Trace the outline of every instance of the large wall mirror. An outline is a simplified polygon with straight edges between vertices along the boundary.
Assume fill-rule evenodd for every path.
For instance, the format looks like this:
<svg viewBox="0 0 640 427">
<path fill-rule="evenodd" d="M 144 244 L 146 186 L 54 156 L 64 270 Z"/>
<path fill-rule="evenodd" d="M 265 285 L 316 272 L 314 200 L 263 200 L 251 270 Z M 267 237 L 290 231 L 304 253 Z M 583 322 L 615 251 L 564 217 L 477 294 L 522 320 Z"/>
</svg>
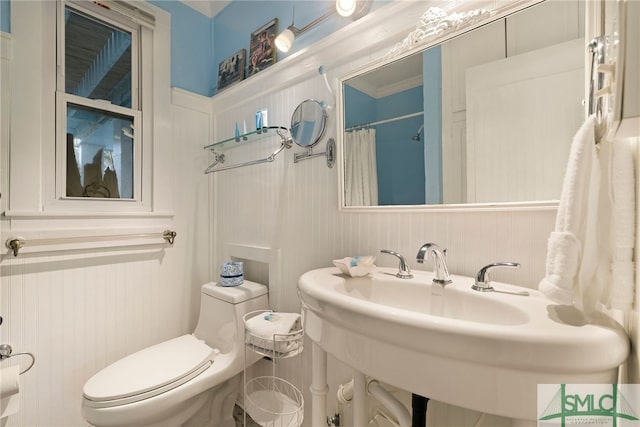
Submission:
<svg viewBox="0 0 640 427">
<path fill-rule="evenodd" d="M 581 0 L 541 2 L 498 19 L 490 18 L 486 24 L 417 52 L 378 62 L 341 79 L 340 94 L 342 131 L 340 145 L 343 163 L 342 188 L 342 207 L 448 205 L 522 203 L 551 204 L 559 198 L 572 137 L 585 119 L 585 5 Z"/>
</svg>

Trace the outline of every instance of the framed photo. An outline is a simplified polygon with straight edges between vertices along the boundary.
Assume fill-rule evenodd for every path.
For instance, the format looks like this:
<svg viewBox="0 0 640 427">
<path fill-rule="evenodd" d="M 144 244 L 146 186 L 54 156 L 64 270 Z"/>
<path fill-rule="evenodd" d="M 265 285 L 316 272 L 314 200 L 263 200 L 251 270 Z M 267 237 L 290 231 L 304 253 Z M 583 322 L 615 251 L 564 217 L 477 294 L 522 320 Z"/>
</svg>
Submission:
<svg viewBox="0 0 640 427">
<path fill-rule="evenodd" d="M 248 76 L 252 75 L 270 66 L 276 62 L 276 56 L 275 39 L 277 35 L 278 27 L 278 19 L 276 18 L 267 23 L 251 34 L 249 62 L 248 67 Z"/>
<path fill-rule="evenodd" d="M 223 61 L 219 64 L 217 89 L 220 90 L 244 79 L 245 75 L 246 49 L 242 49 Z"/>
</svg>

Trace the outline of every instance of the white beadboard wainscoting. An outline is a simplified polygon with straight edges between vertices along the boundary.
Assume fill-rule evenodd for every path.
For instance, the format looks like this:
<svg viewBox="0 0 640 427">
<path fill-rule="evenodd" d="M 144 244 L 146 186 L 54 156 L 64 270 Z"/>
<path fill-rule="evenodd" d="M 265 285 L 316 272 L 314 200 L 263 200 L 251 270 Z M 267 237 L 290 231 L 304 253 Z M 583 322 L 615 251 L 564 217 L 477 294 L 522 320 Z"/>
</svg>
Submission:
<svg viewBox="0 0 640 427">
<path fill-rule="evenodd" d="M 397 258 L 379 254 L 380 249 L 393 249 L 405 255 L 414 269 L 432 269 L 430 264 L 420 265 L 413 261 L 420 246 L 426 242 L 435 242 L 448 249 L 448 264 L 451 273 L 474 276 L 480 267 L 496 261 L 516 261 L 522 264 L 522 269 L 497 271 L 494 278 L 534 289 L 545 272 L 547 238 L 555 223 L 555 209 L 485 209 L 449 211 L 377 212 L 369 213 L 341 211 L 338 207 L 338 165 L 328 169 L 323 156 L 293 164 L 293 153 L 305 151 L 295 145 L 276 157 L 275 162 L 211 173 L 211 198 L 214 226 L 211 231 L 211 240 L 215 246 L 212 275 L 224 260 L 224 245 L 232 243 L 281 249 L 281 283 L 270 284 L 272 303 L 281 302 L 272 309 L 297 312 L 300 308 L 296 287 L 299 276 L 310 269 L 331 266 L 331 260 L 354 255 L 375 255 L 378 266 L 397 266 Z M 299 103 L 308 98 L 334 103 L 320 75 L 313 70 L 313 64 L 299 70 L 303 77 L 291 78 L 292 71 L 287 66 L 287 77 L 281 85 L 276 71 L 269 75 L 269 87 L 253 85 L 249 82 L 229 93 L 224 92 L 213 98 L 212 142 L 232 136 L 237 123 L 252 123 L 255 111 L 268 109 L 269 125 L 289 127 L 291 114 Z M 223 149 L 229 165 L 263 157 L 278 147 L 279 137 L 275 136 Z M 473 425 L 478 415 L 432 402 L 430 416 L 435 425 L 447 426 L 464 418 L 464 425 Z M 329 412 L 333 411 L 337 386 L 350 378 L 350 368 L 329 357 Z M 336 110 L 333 105 L 328 111 L 328 128 L 321 142 L 313 151 L 322 152 L 328 138 L 336 137 Z M 367 61 L 367 57 L 356 59 L 352 65 L 329 68 L 330 81 Z M 311 351 L 304 352 L 305 377 L 304 394 L 307 402 L 311 401 L 309 391 Z M 349 425 L 350 410 L 345 409 L 345 425 Z M 306 408 L 305 420 L 310 421 L 310 403 Z M 493 417 L 486 422 L 498 423 Z"/>
<path fill-rule="evenodd" d="M 555 223 L 555 210 L 486 210 L 447 212 L 438 211 L 377 213 L 347 212 L 338 210 L 338 164 L 330 170 L 322 157 L 293 164 L 293 153 L 304 149 L 295 146 L 276 157 L 275 162 L 213 173 L 211 177 L 215 224 L 211 237 L 216 249 L 214 268 L 225 261 L 221 255 L 227 242 L 277 248 L 282 251 L 281 283 L 271 284 L 271 295 L 277 294 L 281 306 L 272 308 L 287 311 L 298 311 L 300 307 L 296 289 L 299 276 L 308 270 L 332 265 L 331 260 L 354 255 L 375 255 L 378 266 L 396 266 L 398 259 L 378 253 L 382 249 L 393 249 L 405 255 L 414 269 L 432 269 L 431 264 L 417 265 L 414 260 L 419 247 L 426 242 L 435 242 L 448 249 L 448 265 L 451 273 L 474 276 L 480 267 L 495 261 L 516 261 L 522 264 L 521 270 L 496 271 L 494 279 L 534 288 L 544 275 L 547 238 Z M 259 109 L 268 108 L 270 125 L 289 126 L 289 117 L 299 102 L 309 98 L 329 101 L 326 89 L 317 75 L 273 94 L 268 94 L 251 101 L 249 105 L 240 105 L 230 109 L 214 109 L 215 134 L 220 138 L 232 134 L 236 121 L 248 120 Z M 279 144 L 278 136 L 236 147 L 225 151 L 228 162 L 233 163 L 262 157 Z M 432 402 L 430 416 L 444 427 L 464 417 L 466 425 L 472 425 L 477 417 L 469 411 L 449 411 L 447 406 Z M 351 371 L 333 358 L 329 358 L 329 412 L 334 411 L 336 386 L 349 379 Z M 310 363 L 311 353 L 309 344 L 305 353 L 305 400 L 311 402 L 308 386 L 311 376 Z M 336 110 L 330 110 L 329 128 L 317 150 L 322 151 L 327 139 L 335 136 L 335 117 L 330 116 Z M 306 408 L 305 419 L 310 420 L 310 403 Z M 345 409 L 345 416 L 350 417 L 350 410 Z M 347 417 L 345 425 L 350 425 Z"/>
<path fill-rule="evenodd" d="M 507 281 L 526 287 L 536 287 L 539 280 L 544 276 L 547 238 L 554 225 L 556 212 L 553 208 L 426 210 L 375 212 L 341 211 L 338 207 L 338 164 L 328 169 L 323 156 L 293 164 L 293 154 L 305 150 L 295 145 L 277 156 L 274 162 L 211 173 L 214 228 L 210 237 L 215 246 L 215 264 L 221 264 L 224 244 L 237 243 L 282 249 L 282 282 L 279 286 L 283 305 L 277 309 L 298 309 L 299 305 L 296 293 L 297 278 L 307 270 L 331 265 L 331 260 L 353 255 L 377 255 L 376 265 L 395 266 L 397 261 L 394 257 L 378 254 L 381 249 L 397 250 L 411 260 L 424 242 L 435 242 L 448 249 L 448 263 L 450 272 L 472 276 L 485 264 L 498 261 L 516 261 L 522 263 L 522 269 L 497 271 L 494 279 Z M 269 125 L 289 127 L 291 115 L 298 104 L 307 98 L 329 103 L 327 131 L 313 152 L 323 152 L 327 139 L 336 137 L 335 101 L 312 64 L 294 64 L 286 69 L 288 78 L 292 68 L 299 67 L 302 77 L 281 81 L 278 72 L 271 72 L 269 82 L 273 90 L 246 82 L 246 86 L 231 94 L 223 92 L 212 99 L 213 109 L 212 141 L 232 136 L 237 123 L 253 123 L 255 111 L 268 109 Z M 280 139 L 275 135 L 255 142 L 241 143 L 223 149 L 228 165 L 264 157 L 278 147 Z M 328 70 L 330 80 L 335 86 L 337 77 L 376 57 L 376 53 L 355 58 L 354 62 Z M 432 268 L 429 264 L 418 266 L 412 264 L 416 269 Z"/>
<path fill-rule="evenodd" d="M 81 416 L 82 387 L 91 376 L 107 365 L 137 350 L 192 331 L 199 311 L 200 285 L 209 280 L 209 183 L 202 171 L 208 161 L 202 147 L 208 139 L 210 116 L 209 99 L 173 90 L 172 121 L 172 161 L 169 168 L 160 172 L 170 176 L 171 187 L 161 189 L 173 197 L 174 217 L 161 220 L 178 233 L 174 245 L 149 248 L 128 247 L 21 254 L 17 257 L 7 254 L 0 259 L 0 313 L 4 319 L 0 332 L 0 343 L 10 343 L 15 352 L 32 352 L 37 359 L 33 369 L 21 377 L 21 411 L 9 418 L 7 426 L 36 427 L 62 426 L 67 427 L 88 425 Z M 114 234 L 123 232 L 121 226 L 127 220 L 105 218 L 98 221 L 112 224 Z M 8 234 L 22 221 L 3 220 L 3 235 Z M 16 357 L 9 363 L 24 363 L 29 361 Z M 28 230 L 28 225 L 20 224 L 21 230 Z M 48 220 L 64 222 L 60 217 Z M 148 223 L 158 222 L 149 218 Z"/>
<path fill-rule="evenodd" d="M 278 295 L 279 305 L 271 308 L 294 312 L 300 309 L 296 290 L 298 277 L 307 270 L 331 265 L 331 260 L 354 255 L 375 255 L 378 266 L 397 266 L 397 258 L 379 254 L 380 249 L 392 249 L 404 254 L 414 269 L 433 269 L 429 264 L 420 265 L 413 261 L 418 248 L 425 242 L 434 242 L 448 249 L 447 260 L 450 272 L 473 277 L 482 266 L 497 261 L 514 261 L 523 264 L 520 270 L 496 270 L 493 279 L 535 289 L 544 275 L 548 237 L 555 224 L 556 210 L 552 208 L 426 210 L 375 212 L 342 211 L 338 207 L 338 164 L 329 170 L 322 156 L 294 164 L 293 153 L 305 151 L 295 145 L 279 155 L 275 162 L 211 173 L 211 199 L 214 222 L 210 237 L 214 247 L 214 269 L 223 262 L 224 245 L 230 243 L 276 248 L 282 250 L 281 283 L 271 284 L 271 295 Z M 213 110 L 211 142 L 232 136 L 236 123 L 253 125 L 255 111 L 268 109 L 269 125 L 289 127 L 291 114 L 299 103 L 310 98 L 329 103 L 327 132 L 313 152 L 321 152 L 329 138 L 337 138 L 335 101 L 317 71 L 319 66 L 324 66 L 332 86 L 336 89 L 337 79 L 382 56 L 388 47 L 374 41 L 359 51 L 351 45 L 331 45 L 342 35 L 334 34 L 314 47 L 314 51 L 288 58 L 235 87 L 229 88 L 212 98 Z M 253 143 L 240 144 L 224 150 L 229 164 L 265 157 L 278 146 L 280 140 L 276 136 Z M 430 416 L 432 426 L 473 425 L 478 416 L 432 402 Z M 329 357 L 329 412 L 334 411 L 336 386 L 350 378 L 350 368 Z M 369 25 L 366 17 L 355 23 L 354 36 L 368 44 L 367 28 L 377 28 L 378 36 L 393 39 L 390 28 L 379 22 Z M 310 354 L 309 350 L 305 354 L 305 399 L 309 402 Z M 487 418 L 483 425 L 502 425 L 506 421 Z M 637 312 L 629 321 L 637 336 Z M 637 371 L 637 355 L 631 369 Z M 308 404 L 305 419 L 310 420 Z"/>
<path fill-rule="evenodd" d="M 86 426 L 80 415 L 83 385 L 89 377 L 108 364 L 136 350 L 183 333 L 188 328 L 188 321 L 184 307 L 189 305 L 189 289 L 178 276 L 180 258 L 175 247 L 165 251 L 110 253 L 102 253 L 77 259 L 54 257 L 40 257 L 36 259 L 9 259 L 2 262 L 2 313 L 5 319 L 1 341 L 11 343 L 15 352 L 28 351 L 35 355 L 36 363 L 30 371 L 21 377 L 21 411 L 9 419 L 9 426 Z M 14 358 L 15 362 L 25 362 L 24 358 Z"/>
</svg>

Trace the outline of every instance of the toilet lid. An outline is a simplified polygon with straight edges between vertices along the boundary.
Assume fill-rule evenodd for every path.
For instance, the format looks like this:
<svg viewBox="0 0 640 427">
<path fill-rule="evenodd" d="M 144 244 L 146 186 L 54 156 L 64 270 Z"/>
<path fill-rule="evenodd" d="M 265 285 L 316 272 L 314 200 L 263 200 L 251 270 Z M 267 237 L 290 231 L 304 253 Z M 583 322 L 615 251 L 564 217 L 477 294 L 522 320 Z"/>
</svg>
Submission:
<svg viewBox="0 0 640 427">
<path fill-rule="evenodd" d="M 85 398 L 96 403 L 118 400 L 118 404 L 122 404 L 140 400 L 159 394 L 174 388 L 188 381 L 205 370 L 212 364 L 214 356 L 214 350 L 203 342 L 192 335 L 185 335 L 144 349 L 128 356 L 106 367 L 89 379 L 85 385 L 83 391 Z M 101 404 L 92 406 L 105 406 Z"/>
</svg>

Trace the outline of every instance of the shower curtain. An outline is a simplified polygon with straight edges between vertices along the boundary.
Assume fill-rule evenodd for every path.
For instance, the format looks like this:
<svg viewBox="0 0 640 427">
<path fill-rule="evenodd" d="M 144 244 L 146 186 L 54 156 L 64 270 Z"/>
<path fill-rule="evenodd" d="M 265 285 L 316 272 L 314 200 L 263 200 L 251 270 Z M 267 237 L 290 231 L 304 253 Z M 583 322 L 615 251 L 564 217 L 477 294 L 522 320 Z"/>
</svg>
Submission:
<svg viewBox="0 0 640 427">
<path fill-rule="evenodd" d="M 378 202 L 377 167 L 376 164 L 376 133 L 375 129 L 361 129 L 345 133 L 345 160 L 346 164 L 345 173 L 345 200 L 347 206 L 376 206 Z"/>
</svg>

